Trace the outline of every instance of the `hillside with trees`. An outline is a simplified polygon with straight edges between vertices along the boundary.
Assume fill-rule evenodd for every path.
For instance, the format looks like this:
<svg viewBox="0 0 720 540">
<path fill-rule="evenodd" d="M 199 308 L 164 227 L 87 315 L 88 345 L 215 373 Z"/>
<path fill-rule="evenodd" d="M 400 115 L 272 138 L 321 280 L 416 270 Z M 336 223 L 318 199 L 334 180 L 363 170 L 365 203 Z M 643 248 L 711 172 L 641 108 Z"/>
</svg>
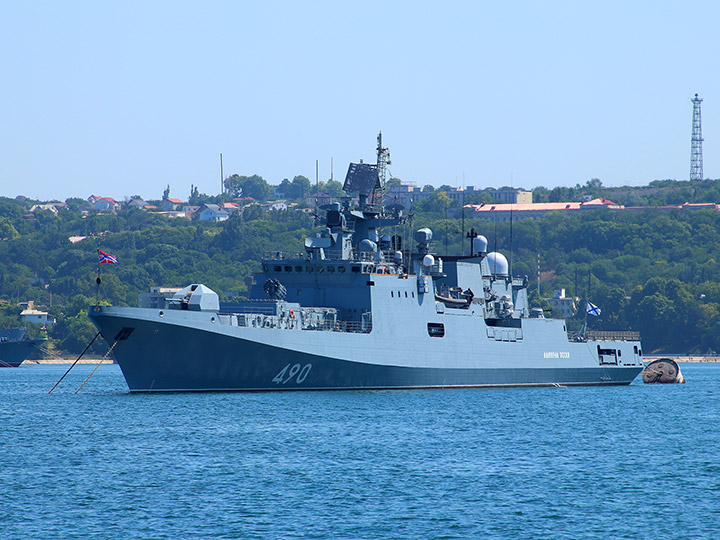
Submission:
<svg viewBox="0 0 720 540">
<path fill-rule="evenodd" d="M 316 230 L 312 215 L 298 207 L 283 211 L 268 210 L 254 204 L 220 223 L 171 218 L 134 207 L 109 213 L 90 210 L 82 199 L 67 199 L 67 207 L 54 214 L 44 210 L 28 211 L 34 201 L 0 198 L 0 327 L 19 326 L 20 303 L 31 300 L 58 319 L 48 331 L 50 348 L 66 354 L 79 353 L 96 332 L 86 317 L 87 308 L 96 302 L 137 306 L 138 294 L 154 286 L 181 286 L 200 281 L 218 292 L 225 301 L 246 294 L 248 279 L 259 267 L 258 259 L 267 251 L 303 252 L 303 238 Z M 488 238 L 489 249 L 502 251 L 511 261 L 513 275 L 529 276 L 531 297 L 535 305 L 550 308 L 545 300 L 554 289 L 565 288 L 569 294 L 580 298 L 581 307 L 588 298 L 602 309 L 602 316 L 590 321 L 591 328 L 614 330 L 629 329 L 641 331 L 646 351 L 701 353 L 720 350 L 720 260 L 720 212 L 714 210 L 618 211 L 594 210 L 572 215 L 549 214 L 540 219 L 501 224 L 468 217 L 439 189 L 431 188 L 434 196 L 414 210 L 409 225 L 391 233 L 407 234 L 423 226 L 434 230 L 434 247 L 439 256 L 469 254 L 464 232 L 472 227 Z M 661 181 L 642 188 L 603 188 L 598 180 L 574 188 L 536 189 L 537 197 L 578 199 L 589 195 L 607 197 L 626 205 L 632 202 L 654 205 L 720 200 L 720 181 L 696 183 Z M 226 197 L 252 191 L 260 201 L 271 196 L 262 177 L 232 175 Z M 286 197 L 300 201 L 309 195 L 307 178 L 297 177 L 282 184 Z M 100 288 L 97 284 L 97 247 L 118 257 L 118 265 L 102 265 Z M 220 201 L 224 196 L 208 196 L 193 190 L 194 202 Z M 583 309 L 567 324 L 577 330 L 584 318 Z M 538 253 L 540 257 L 540 294 L 536 293 Z M 329 182 L 321 186 L 336 195 L 337 187 Z M 37 335 L 41 329 L 32 327 L 29 333 Z"/>
</svg>

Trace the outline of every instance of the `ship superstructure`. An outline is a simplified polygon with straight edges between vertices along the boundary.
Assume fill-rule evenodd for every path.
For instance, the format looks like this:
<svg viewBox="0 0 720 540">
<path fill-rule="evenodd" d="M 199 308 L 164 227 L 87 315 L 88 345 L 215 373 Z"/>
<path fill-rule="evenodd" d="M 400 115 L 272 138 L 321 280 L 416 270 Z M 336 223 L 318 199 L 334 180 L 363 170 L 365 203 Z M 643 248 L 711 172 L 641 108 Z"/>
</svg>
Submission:
<svg viewBox="0 0 720 540">
<path fill-rule="evenodd" d="M 305 240 L 305 253 L 290 255 L 276 251 L 264 257 L 246 302 L 222 305 L 217 294 L 203 284 L 190 285 L 167 300 L 165 309 L 94 306 L 88 314 L 112 348 L 131 391 L 167 391 L 407 388 L 481 386 L 629 384 L 643 368 L 639 335 L 629 332 L 574 335 L 568 332 L 564 320 L 546 319 L 540 309 L 530 309 L 527 297 L 527 278 L 511 277 L 507 260 L 500 252 L 487 252 L 487 240 L 481 236 L 473 237 L 471 256 L 439 258 L 431 253 L 432 231 L 424 227 L 413 233 L 414 249 L 404 246 L 402 236 L 382 233 L 405 224 L 402 208 L 383 209 L 378 204 L 387 152 L 378 137 L 378 164 L 350 164 L 344 187 L 347 193 L 358 194 L 356 206 L 349 197 L 325 207 L 324 230 Z"/>
</svg>

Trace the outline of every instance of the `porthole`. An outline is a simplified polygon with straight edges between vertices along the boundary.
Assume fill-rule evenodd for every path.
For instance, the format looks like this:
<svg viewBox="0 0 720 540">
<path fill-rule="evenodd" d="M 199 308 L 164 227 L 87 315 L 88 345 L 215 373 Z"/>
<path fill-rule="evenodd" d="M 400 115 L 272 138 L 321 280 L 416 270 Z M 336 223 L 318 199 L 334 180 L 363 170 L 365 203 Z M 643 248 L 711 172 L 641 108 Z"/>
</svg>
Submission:
<svg viewBox="0 0 720 540">
<path fill-rule="evenodd" d="M 163 317 L 164 316 L 164 312 L 162 311 L 159 312 L 159 317 Z"/>
<path fill-rule="evenodd" d="M 445 334 L 444 328 L 444 324 L 440 323 L 427 323 L 427 327 L 428 333 L 430 337 L 437 337 L 442 338 Z"/>
</svg>

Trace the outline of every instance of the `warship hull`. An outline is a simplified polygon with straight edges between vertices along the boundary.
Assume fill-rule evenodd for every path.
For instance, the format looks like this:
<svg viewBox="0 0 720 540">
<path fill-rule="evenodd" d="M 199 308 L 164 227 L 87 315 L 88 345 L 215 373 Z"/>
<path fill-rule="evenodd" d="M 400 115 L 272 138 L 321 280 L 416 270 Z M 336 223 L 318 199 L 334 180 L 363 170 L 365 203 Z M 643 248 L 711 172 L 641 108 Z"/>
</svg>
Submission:
<svg viewBox="0 0 720 540">
<path fill-rule="evenodd" d="M 460 349 L 434 343 L 433 339 L 412 338 L 412 330 L 404 332 L 412 339 L 398 340 L 395 325 L 363 334 L 268 328 L 247 328 L 222 324 L 216 314 L 152 310 L 137 308 L 98 306 L 91 309 L 90 317 L 110 345 L 131 392 L 316 390 L 585 385 L 627 385 L 637 376 L 643 365 L 598 365 L 597 355 L 593 355 L 594 344 L 565 342 L 559 353 L 557 344 L 541 339 L 524 342 L 497 342 L 478 338 L 474 344 L 463 340 Z M 617 343 L 616 347 L 626 347 L 626 358 L 632 358 L 632 343 Z M 538 335 L 547 334 L 547 328 L 538 328 Z M 537 325 L 546 326 L 549 321 L 540 320 Z"/>
<path fill-rule="evenodd" d="M 23 362 L 34 350 L 36 345 L 44 340 L 22 339 L 15 341 L 4 341 L 0 342 L 0 367 L 19 367 Z"/>
</svg>

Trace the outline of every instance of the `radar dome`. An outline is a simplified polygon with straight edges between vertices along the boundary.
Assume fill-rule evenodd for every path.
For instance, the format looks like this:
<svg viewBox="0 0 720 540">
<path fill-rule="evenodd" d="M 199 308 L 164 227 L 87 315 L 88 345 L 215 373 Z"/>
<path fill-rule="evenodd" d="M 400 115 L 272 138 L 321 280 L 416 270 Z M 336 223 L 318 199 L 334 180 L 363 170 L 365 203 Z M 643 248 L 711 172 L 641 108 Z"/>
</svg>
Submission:
<svg viewBox="0 0 720 540">
<path fill-rule="evenodd" d="M 507 276 L 509 267 L 508 262 L 505 256 L 498 252 L 489 252 L 486 258 L 489 268 L 490 274 L 492 275 Z"/>
<path fill-rule="evenodd" d="M 376 252 L 377 250 L 377 246 L 375 243 L 368 239 L 363 239 L 359 244 L 359 251 L 364 252 Z"/>
<path fill-rule="evenodd" d="M 487 238 L 481 235 L 473 238 L 473 253 L 487 253 Z"/>
<path fill-rule="evenodd" d="M 433 256 L 428 254 L 423 257 L 423 265 L 426 266 L 432 266 L 435 264 L 435 260 Z"/>
</svg>

